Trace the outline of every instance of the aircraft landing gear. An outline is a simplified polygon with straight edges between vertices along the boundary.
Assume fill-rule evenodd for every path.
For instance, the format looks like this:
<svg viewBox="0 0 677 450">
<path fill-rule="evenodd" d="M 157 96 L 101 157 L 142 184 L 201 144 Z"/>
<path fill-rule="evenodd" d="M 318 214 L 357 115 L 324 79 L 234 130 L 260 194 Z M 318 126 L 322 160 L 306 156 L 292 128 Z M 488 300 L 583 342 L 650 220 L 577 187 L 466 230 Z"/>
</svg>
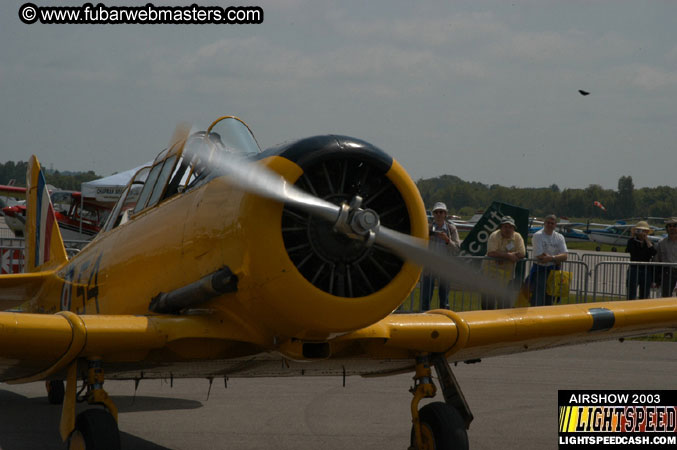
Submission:
<svg viewBox="0 0 677 450">
<path fill-rule="evenodd" d="M 65 392 L 64 382 L 61 380 L 50 380 L 45 382 L 47 392 L 48 400 L 50 404 L 62 404 L 64 400 Z"/>
<path fill-rule="evenodd" d="M 62 439 L 67 442 L 67 449 L 72 450 L 120 450 L 120 438 L 117 423 L 117 408 L 111 399 L 103 388 L 104 374 L 100 359 L 90 359 L 88 363 L 86 386 L 86 399 L 89 404 L 96 405 L 102 405 L 105 409 L 93 408 L 81 412 L 75 419 L 75 413 L 77 374 L 77 362 L 73 362 L 69 369 L 60 428 Z"/>
<path fill-rule="evenodd" d="M 411 405 L 412 419 L 411 443 L 410 450 L 467 450 L 469 446 L 467 434 L 467 429 L 473 417 L 457 382 L 446 359 L 443 354 L 420 354 L 416 360 L 415 386 L 410 390 L 414 395 Z M 434 402 L 426 405 L 419 410 L 418 405 L 421 399 L 435 397 L 436 389 L 432 381 L 431 362 L 435 365 L 445 402 Z"/>
<path fill-rule="evenodd" d="M 74 430 L 69 438 L 68 447 L 69 450 L 120 450 L 120 442 L 119 433 L 116 421 L 111 414 L 102 409 L 96 409 L 92 408 L 84 411 L 77 416 Z"/>
</svg>

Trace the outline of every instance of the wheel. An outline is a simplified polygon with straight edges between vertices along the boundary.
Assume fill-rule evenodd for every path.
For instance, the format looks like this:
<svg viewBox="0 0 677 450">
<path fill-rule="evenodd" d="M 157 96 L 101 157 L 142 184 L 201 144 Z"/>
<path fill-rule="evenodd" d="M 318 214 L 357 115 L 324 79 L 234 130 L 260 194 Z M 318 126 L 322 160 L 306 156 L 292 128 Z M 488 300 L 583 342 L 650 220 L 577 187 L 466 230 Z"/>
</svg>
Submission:
<svg viewBox="0 0 677 450">
<path fill-rule="evenodd" d="M 120 450 L 120 438 L 117 423 L 111 414 L 102 409 L 88 409 L 77 415 L 75 428 L 68 441 L 68 450 Z"/>
<path fill-rule="evenodd" d="M 62 404 L 64 400 L 65 392 L 64 382 L 61 380 L 50 380 L 46 382 L 46 387 L 48 398 L 49 404 Z"/>
<path fill-rule="evenodd" d="M 597 251 L 601 251 L 601 247 L 600 246 L 596 246 L 595 250 Z"/>
<path fill-rule="evenodd" d="M 467 450 L 469 445 L 465 423 L 458 411 L 453 407 L 443 402 L 433 402 L 422 407 L 419 411 L 419 418 L 421 425 L 422 438 L 424 442 L 432 440 L 434 450 Z M 416 442 L 414 430 L 412 426 L 411 437 L 411 447 L 415 448 Z"/>
</svg>

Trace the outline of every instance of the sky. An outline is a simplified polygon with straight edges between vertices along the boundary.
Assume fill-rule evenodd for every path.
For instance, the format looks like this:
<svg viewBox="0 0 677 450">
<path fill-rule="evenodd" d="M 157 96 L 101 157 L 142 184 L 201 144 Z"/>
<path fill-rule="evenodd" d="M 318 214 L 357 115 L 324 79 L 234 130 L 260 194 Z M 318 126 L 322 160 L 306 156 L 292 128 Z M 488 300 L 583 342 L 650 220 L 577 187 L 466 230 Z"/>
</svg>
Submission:
<svg viewBox="0 0 677 450">
<path fill-rule="evenodd" d="M 620 176 L 632 176 L 635 187 L 676 186 L 677 146 L 677 1 L 503 1 L 340 1 L 284 0 L 229 3 L 215 0 L 195 0 L 201 6 L 262 6 L 265 15 L 263 24 L 235 25 L 71 25 L 23 24 L 17 15 L 22 2 L 1 2 L 0 11 L 0 162 L 24 160 L 34 153 L 45 166 L 63 170 L 92 170 L 104 176 L 149 162 L 168 143 L 175 125 L 185 120 L 202 129 L 221 115 L 236 115 L 249 124 L 263 149 L 285 141 L 326 133 L 345 134 L 371 142 L 399 161 L 415 180 L 449 174 L 466 180 L 506 186 L 584 188 L 593 183 L 616 190 Z M 86 2 L 31 0 L 37 5 L 79 6 Z M 141 5 L 132 0 L 105 5 Z"/>
</svg>

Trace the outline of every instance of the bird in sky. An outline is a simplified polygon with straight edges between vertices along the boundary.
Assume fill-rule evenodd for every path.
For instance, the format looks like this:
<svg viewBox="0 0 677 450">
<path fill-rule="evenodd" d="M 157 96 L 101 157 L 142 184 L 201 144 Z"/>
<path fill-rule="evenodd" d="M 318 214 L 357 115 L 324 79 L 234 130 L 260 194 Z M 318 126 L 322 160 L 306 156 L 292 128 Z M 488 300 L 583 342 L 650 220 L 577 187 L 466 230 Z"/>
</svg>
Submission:
<svg viewBox="0 0 677 450">
<path fill-rule="evenodd" d="M 586 96 L 590 94 L 589 92 L 582 90 L 578 90 L 578 91 L 582 96 Z"/>
</svg>

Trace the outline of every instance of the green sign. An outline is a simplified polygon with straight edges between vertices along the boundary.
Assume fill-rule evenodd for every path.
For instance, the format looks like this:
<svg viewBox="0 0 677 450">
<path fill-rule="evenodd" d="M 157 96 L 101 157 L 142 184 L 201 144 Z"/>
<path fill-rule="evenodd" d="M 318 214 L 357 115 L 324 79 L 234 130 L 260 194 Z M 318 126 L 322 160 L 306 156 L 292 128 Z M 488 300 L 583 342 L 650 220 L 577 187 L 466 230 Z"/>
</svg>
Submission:
<svg viewBox="0 0 677 450">
<path fill-rule="evenodd" d="M 499 202 L 493 202 L 466 237 L 461 244 L 460 256 L 485 256 L 487 249 L 487 242 L 492 232 L 499 228 L 501 219 L 505 216 L 510 216 L 514 219 L 516 226 L 516 230 L 522 237 L 526 247 L 528 235 L 529 221 L 529 210 L 519 207 Z M 516 270 L 516 277 L 522 279 L 524 268 L 524 261 L 518 263 Z"/>
</svg>

